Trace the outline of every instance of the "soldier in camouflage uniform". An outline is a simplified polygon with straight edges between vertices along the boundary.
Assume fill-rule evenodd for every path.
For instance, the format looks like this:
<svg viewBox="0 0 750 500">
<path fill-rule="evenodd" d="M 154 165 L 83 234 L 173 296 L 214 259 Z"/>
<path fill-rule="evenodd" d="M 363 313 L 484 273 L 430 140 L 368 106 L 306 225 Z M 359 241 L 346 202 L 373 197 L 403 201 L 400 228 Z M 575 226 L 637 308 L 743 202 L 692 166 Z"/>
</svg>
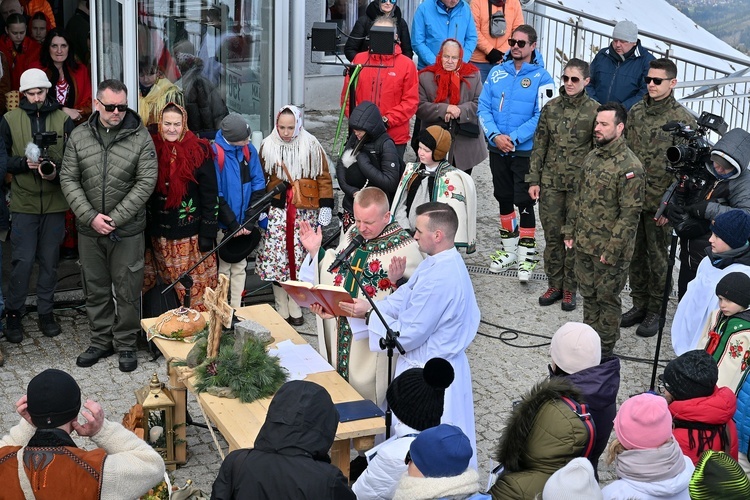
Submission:
<svg viewBox="0 0 750 500">
<path fill-rule="evenodd" d="M 573 57 L 565 66 L 559 95 L 544 106 L 535 133 L 530 162 L 530 172 L 526 177 L 531 198 L 539 201 L 539 214 L 545 236 L 544 266 L 549 282 L 549 288 L 539 299 L 539 305 L 546 306 L 562 299 L 562 309 L 568 311 L 575 310 L 577 284 L 574 274 L 575 251 L 565 249 L 562 230 L 572 209 L 580 180 L 580 166 L 584 158 L 593 147 L 593 126 L 599 104 L 588 96 L 584 88 L 589 82 L 589 64 Z"/>
<path fill-rule="evenodd" d="M 642 165 L 633 152 L 629 150 L 622 135 L 627 119 L 625 108 L 619 102 L 599 106 L 594 128 L 594 137 L 597 148 L 590 152 L 583 161 L 581 182 L 574 212 L 569 218 L 570 223 L 563 228 L 566 247 L 576 249 L 575 274 L 584 303 L 583 320 L 597 331 L 602 341 L 602 357 L 610 356 L 618 339 L 621 314 L 621 303 L 620 294 L 624 286 L 633 249 L 635 234 L 641 210 L 645 184 L 645 175 Z"/>
<path fill-rule="evenodd" d="M 662 130 L 662 126 L 670 121 L 684 122 L 694 129 L 698 126 L 692 114 L 674 99 L 673 90 L 677 82 L 677 67 L 671 60 L 665 58 L 651 61 L 646 81 L 648 92 L 643 99 L 631 108 L 628 118 L 627 144 L 640 160 L 646 173 L 646 187 L 642 211 L 637 228 L 634 250 L 629 273 L 629 277 L 633 307 L 622 315 L 621 327 L 630 327 L 641 322 L 635 333 L 641 337 L 651 337 L 657 333 L 664 289 L 667 277 L 669 244 L 671 231 L 664 216 L 655 222 L 653 217 L 665 192 L 675 178 L 665 170 L 666 161 L 665 152 L 672 143 L 672 133 Z"/>
</svg>

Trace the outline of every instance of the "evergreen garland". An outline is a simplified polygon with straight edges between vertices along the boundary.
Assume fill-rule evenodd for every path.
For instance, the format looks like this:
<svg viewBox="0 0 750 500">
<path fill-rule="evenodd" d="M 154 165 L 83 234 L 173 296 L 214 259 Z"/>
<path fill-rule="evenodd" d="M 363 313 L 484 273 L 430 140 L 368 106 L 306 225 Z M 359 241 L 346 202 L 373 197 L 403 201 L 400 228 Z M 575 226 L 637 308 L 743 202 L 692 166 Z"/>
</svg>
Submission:
<svg viewBox="0 0 750 500">
<path fill-rule="evenodd" d="M 206 392 L 209 387 L 227 387 L 231 389 L 234 395 L 244 403 L 248 403 L 263 398 L 272 396 L 286 381 L 289 373 L 279 364 L 279 358 L 268 355 L 263 343 L 252 337 L 247 340 L 240 355 L 234 351 L 235 334 L 225 333 L 221 338 L 218 356 L 214 359 L 206 359 L 205 348 L 198 360 L 199 364 L 195 370 L 197 380 L 195 387 L 198 392 Z"/>
</svg>

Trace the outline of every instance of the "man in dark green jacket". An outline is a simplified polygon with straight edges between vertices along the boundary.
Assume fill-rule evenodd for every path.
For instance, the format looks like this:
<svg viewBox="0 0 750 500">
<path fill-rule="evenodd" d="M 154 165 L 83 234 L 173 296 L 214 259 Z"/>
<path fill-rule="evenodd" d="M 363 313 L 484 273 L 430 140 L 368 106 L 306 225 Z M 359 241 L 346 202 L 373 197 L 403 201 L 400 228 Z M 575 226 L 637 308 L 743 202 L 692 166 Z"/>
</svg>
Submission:
<svg viewBox="0 0 750 500">
<path fill-rule="evenodd" d="M 45 73 L 38 69 L 29 69 L 21 75 L 19 91 L 23 94 L 18 107 L 5 114 L 0 121 L 0 133 L 8 155 L 7 172 L 12 174 L 10 211 L 12 215 L 13 229 L 10 234 L 12 258 L 12 265 L 6 305 L 6 337 L 9 342 L 19 343 L 23 340 L 22 311 L 27 298 L 30 278 L 35 261 L 38 261 L 39 272 L 36 287 L 39 328 L 47 338 L 59 335 L 61 330 L 53 315 L 54 294 L 57 284 L 57 268 L 59 257 L 59 248 L 64 236 L 65 213 L 68 207 L 60 188 L 59 174 L 65 141 L 75 125 L 58 103 L 47 95 L 51 85 Z M 46 147 L 44 158 L 40 158 L 40 149 Z"/>
<path fill-rule="evenodd" d="M 157 176 L 157 161 L 153 142 L 137 113 L 127 107 L 127 88 L 119 80 L 105 80 L 99 84 L 95 101 L 96 112 L 89 119 L 74 130 L 66 147 L 61 175 L 62 190 L 76 216 L 79 235 L 79 251 L 83 285 L 86 292 L 86 306 L 92 338 L 90 347 L 77 358 L 77 366 L 88 367 L 118 350 L 120 370 L 127 372 L 137 368 L 136 341 L 139 324 L 140 291 L 143 283 L 144 253 L 145 206 L 156 184 Z"/>
</svg>

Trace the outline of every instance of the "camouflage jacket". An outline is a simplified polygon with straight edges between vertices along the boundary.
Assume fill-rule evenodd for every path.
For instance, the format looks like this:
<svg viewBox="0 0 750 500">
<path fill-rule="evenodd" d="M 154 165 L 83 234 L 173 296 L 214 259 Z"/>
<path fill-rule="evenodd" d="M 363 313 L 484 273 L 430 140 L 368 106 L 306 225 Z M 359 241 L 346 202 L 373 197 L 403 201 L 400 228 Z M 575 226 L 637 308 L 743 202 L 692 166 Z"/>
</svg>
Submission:
<svg viewBox="0 0 750 500">
<path fill-rule="evenodd" d="M 593 126 L 596 116 L 596 110 L 599 104 L 583 92 L 576 96 L 568 96 L 562 86 L 559 96 L 553 99 L 544 106 L 535 132 L 530 162 L 530 172 L 525 179 L 530 185 L 539 185 L 543 188 L 570 191 L 576 190 L 580 177 L 580 170 L 583 159 L 593 147 Z"/>
<path fill-rule="evenodd" d="M 658 208 L 663 195 L 675 179 L 674 175 L 664 170 L 667 163 L 665 154 L 668 147 L 673 146 L 673 137 L 670 132 L 662 131 L 662 126 L 670 121 L 677 121 L 689 124 L 694 131 L 698 125 L 692 114 L 675 99 L 673 94 L 660 101 L 654 101 L 647 93 L 643 99 L 633 106 L 628 115 L 626 131 L 627 145 L 636 155 L 641 162 L 646 173 L 646 185 L 643 209 L 651 218 Z M 683 138 L 678 140 L 684 143 Z"/>
<path fill-rule="evenodd" d="M 629 261 L 632 256 L 637 225 L 640 215 L 644 193 L 645 175 L 642 165 L 633 152 L 627 147 L 624 138 L 620 137 L 606 145 L 595 149 L 586 156 L 581 167 L 581 180 L 578 197 L 574 212 L 569 218 L 569 225 L 562 227 L 565 239 L 573 238 L 576 251 L 596 256 L 603 256 L 609 264 L 619 264 Z"/>
</svg>

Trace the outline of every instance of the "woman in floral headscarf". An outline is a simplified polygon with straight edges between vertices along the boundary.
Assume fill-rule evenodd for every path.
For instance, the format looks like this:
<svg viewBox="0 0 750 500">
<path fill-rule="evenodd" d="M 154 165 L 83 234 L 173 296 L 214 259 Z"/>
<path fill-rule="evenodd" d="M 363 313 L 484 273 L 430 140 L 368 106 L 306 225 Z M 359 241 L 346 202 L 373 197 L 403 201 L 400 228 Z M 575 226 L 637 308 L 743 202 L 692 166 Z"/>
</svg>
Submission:
<svg viewBox="0 0 750 500">
<path fill-rule="evenodd" d="M 451 130 L 454 140 L 449 160 L 455 167 L 470 174 L 474 166 L 487 158 L 488 152 L 478 124 L 477 109 L 479 96 L 482 90 L 482 83 L 478 67 L 470 63 L 463 63 L 463 48 L 456 39 L 448 39 L 443 42 L 434 64 L 423 69 L 419 75 L 419 89 L 420 101 L 416 115 L 421 122 L 421 131 L 432 125 L 438 125 Z M 415 137 L 419 137 L 420 133 L 414 133 Z"/>
<path fill-rule="evenodd" d="M 175 280 L 212 249 L 217 233 L 218 190 L 215 170 L 208 141 L 200 139 L 187 129 L 187 112 L 175 103 L 168 103 L 160 112 L 158 124 L 158 133 L 152 135 L 158 157 L 158 173 L 157 186 L 147 205 L 147 229 L 151 248 L 147 250 L 144 277 L 144 292 L 156 285 L 157 275 L 166 285 Z M 191 307 L 203 311 L 203 295 L 206 287 L 216 287 L 218 271 L 214 254 L 190 273 L 193 283 L 191 290 Z M 175 287 L 181 304 L 185 295 L 185 288 L 179 284 Z"/>
<path fill-rule="evenodd" d="M 288 104 L 277 113 L 274 130 L 262 142 L 259 154 L 267 180 L 267 191 L 271 191 L 281 182 L 287 182 L 287 191 L 273 199 L 269 210 L 267 230 L 263 236 L 258 252 L 256 272 L 262 280 L 279 282 L 296 279 L 306 250 L 299 241 L 300 222 L 305 221 L 314 227 L 318 225 L 325 226 L 330 223 L 333 205 L 333 192 L 326 154 L 317 139 L 303 128 L 300 109 Z M 300 307 L 276 283 L 273 287 L 277 311 L 292 325 L 299 326 L 304 324 Z M 317 184 L 317 208 L 299 208 L 294 205 L 292 183 L 301 179 L 314 180 Z"/>
</svg>

